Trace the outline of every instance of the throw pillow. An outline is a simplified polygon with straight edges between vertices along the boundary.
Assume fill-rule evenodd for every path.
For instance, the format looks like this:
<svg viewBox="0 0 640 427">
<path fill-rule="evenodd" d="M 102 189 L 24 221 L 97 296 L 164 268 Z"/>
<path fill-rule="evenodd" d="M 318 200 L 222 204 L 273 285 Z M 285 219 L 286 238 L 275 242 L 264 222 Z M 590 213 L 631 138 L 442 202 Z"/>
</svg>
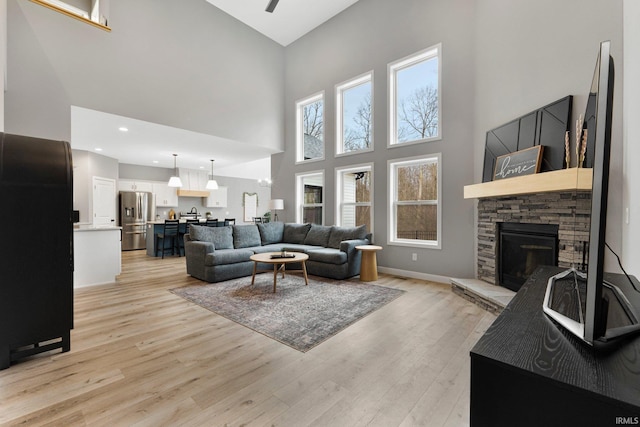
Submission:
<svg viewBox="0 0 640 427">
<path fill-rule="evenodd" d="M 339 249 L 340 247 L 340 243 L 345 240 L 364 239 L 367 234 L 365 224 L 357 227 L 334 227 L 332 228 L 327 247 Z"/>
<path fill-rule="evenodd" d="M 261 240 L 257 225 L 251 224 L 249 225 L 233 225 L 233 245 L 235 249 L 242 248 L 253 247 L 261 245 Z"/>
<path fill-rule="evenodd" d="M 282 242 L 283 238 L 284 226 L 284 222 L 271 222 L 267 223 L 259 223 L 257 224 L 262 244 L 263 245 L 278 243 Z"/>
<path fill-rule="evenodd" d="M 326 247 L 328 243 L 331 231 L 333 227 L 331 226 L 324 226 L 320 225 L 312 224 L 304 240 L 304 244 L 311 245 Z"/>
<path fill-rule="evenodd" d="M 189 223 L 189 235 L 192 240 L 204 241 L 213 243 L 215 249 L 233 249 L 233 241 L 232 230 L 230 226 L 221 227 L 217 227 L 195 226 Z"/>
<path fill-rule="evenodd" d="M 283 238 L 283 242 L 288 243 L 300 244 L 304 244 L 304 241 L 308 232 L 311 227 L 311 224 L 304 224 L 286 223 L 284 225 Z"/>
</svg>

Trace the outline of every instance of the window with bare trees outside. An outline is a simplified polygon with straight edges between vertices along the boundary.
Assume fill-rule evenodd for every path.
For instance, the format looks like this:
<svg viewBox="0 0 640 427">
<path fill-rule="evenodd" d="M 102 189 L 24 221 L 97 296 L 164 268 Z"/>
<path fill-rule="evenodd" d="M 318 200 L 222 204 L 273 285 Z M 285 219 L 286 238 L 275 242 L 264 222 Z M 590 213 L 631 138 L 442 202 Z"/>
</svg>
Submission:
<svg viewBox="0 0 640 427">
<path fill-rule="evenodd" d="M 370 72 L 336 86 L 336 151 L 337 155 L 373 150 L 373 145 L 372 82 L 373 74 Z"/>
<path fill-rule="evenodd" d="M 389 170 L 390 208 L 389 216 L 390 220 L 390 227 L 389 244 L 441 248 L 441 206 L 438 199 L 441 193 L 440 154 L 431 155 L 390 161 L 388 163 Z"/>
<path fill-rule="evenodd" d="M 322 92 L 317 94 L 296 103 L 296 136 L 297 148 L 296 161 L 301 162 L 313 160 L 324 160 L 324 93 Z"/>
<path fill-rule="evenodd" d="M 296 221 L 299 223 L 309 223 L 322 225 L 324 222 L 324 171 L 316 171 L 314 172 L 296 174 Z"/>
<path fill-rule="evenodd" d="M 337 212 L 336 217 L 338 226 L 356 226 L 365 225 L 368 231 L 373 231 L 372 217 L 373 191 L 373 164 L 365 164 L 336 169 L 336 199 Z"/>
<path fill-rule="evenodd" d="M 389 145 L 423 142 L 439 139 L 441 135 L 440 128 L 440 68 L 441 46 L 437 45 L 398 61 L 389 65 L 389 95 L 390 107 L 389 126 L 390 132 Z"/>
</svg>

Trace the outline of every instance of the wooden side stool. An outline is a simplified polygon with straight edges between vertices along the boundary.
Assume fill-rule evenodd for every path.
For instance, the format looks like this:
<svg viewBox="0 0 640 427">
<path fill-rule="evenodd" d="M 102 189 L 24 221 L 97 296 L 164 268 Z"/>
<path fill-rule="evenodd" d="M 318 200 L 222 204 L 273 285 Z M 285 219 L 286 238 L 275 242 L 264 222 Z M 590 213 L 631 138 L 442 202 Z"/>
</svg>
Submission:
<svg viewBox="0 0 640 427">
<path fill-rule="evenodd" d="M 383 249 L 381 246 L 373 245 L 360 245 L 355 247 L 358 250 L 362 251 L 362 256 L 360 274 L 360 280 L 365 282 L 374 281 L 378 280 L 377 263 L 377 259 L 376 252 Z"/>
</svg>

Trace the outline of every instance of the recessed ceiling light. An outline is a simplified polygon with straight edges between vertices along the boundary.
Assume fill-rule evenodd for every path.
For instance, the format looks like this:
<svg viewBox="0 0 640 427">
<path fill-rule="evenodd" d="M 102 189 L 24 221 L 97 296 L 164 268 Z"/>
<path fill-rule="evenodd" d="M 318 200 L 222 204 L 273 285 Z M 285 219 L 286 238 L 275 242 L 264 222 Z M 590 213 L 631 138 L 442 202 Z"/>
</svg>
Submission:
<svg viewBox="0 0 640 427">
<path fill-rule="evenodd" d="M 95 151 L 103 151 L 103 149 L 101 148 L 95 148 Z"/>
<path fill-rule="evenodd" d="M 160 162 L 157 160 L 153 160 L 152 163 L 157 164 Z"/>
<path fill-rule="evenodd" d="M 126 127 L 119 127 L 118 129 L 123 132 L 127 132 L 128 130 L 128 128 Z"/>
</svg>

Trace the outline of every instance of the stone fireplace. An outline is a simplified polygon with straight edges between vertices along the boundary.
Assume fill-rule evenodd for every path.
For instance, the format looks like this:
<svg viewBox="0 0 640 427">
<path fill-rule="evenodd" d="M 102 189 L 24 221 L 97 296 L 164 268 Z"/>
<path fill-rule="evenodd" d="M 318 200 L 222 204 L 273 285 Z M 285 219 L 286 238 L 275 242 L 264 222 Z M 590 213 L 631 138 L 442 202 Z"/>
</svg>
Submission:
<svg viewBox="0 0 640 427">
<path fill-rule="evenodd" d="M 524 273 L 530 273 L 537 263 L 547 263 L 549 259 L 540 256 L 541 249 L 555 241 L 558 246 L 550 250 L 557 252 L 557 265 L 561 267 L 579 266 L 584 263 L 584 242 L 588 241 L 590 214 L 591 192 L 573 190 L 521 195 L 488 197 L 479 199 L 478 206 L 478 222 L 477 271 L 478 278 L 491 284 L 505 286 L 514 290 L 518 289 L 500 282 L 501 273 L 499 268 L 500 230 L 503 224 L 523 224 L 525 229 L 530 229 L 529 225 L 540 225 L 543 230 L 542 234 L 549 234 L 549 230 L 557 229 L 557 236 L 547 240 L 544 244 L 539 241 L 523 242 L 525 260 Z"/>
<path fill-rule="evenodd" d="M 542 233 L 543 237 L 552 229 L 550 241 L 526 241 L 518 243 L 507 242 L 523 252 L 519 255 L 523 273 L 514 273 L 516 277 L 534 269 L 537 262 L 550 263 L 539 251 L 555 244 L 550 251 L 554 253 L 553 264 L 557 256 L 557 265 L 564 268 L 574 266 L 578 268 L 585 264 L 585 255 L 589 233 L 591 204 L 592 170 L 588 168 L 569 168 L 468 185 L 464 186 L 464 199 L 477 199 L 477 278 L 451 278 L 452 292 L 498 314 L 511 300 L 516 293 L 511 289 L 501 286 L 498 278 L 500 265 L 497 261 L 500 247 L 499 232 L 507 223 L 526 229 L 541 227 L 545 229 Z"/>
</svg>

